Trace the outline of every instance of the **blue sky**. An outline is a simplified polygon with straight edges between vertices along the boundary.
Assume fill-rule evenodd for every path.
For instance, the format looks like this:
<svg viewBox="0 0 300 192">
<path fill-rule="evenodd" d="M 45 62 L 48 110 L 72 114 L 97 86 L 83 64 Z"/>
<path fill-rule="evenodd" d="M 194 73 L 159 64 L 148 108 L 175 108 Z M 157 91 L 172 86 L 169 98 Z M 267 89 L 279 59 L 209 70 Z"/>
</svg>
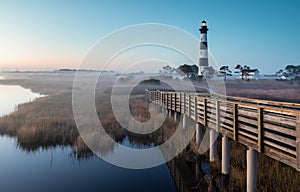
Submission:
<svg viewBox="0 0 300 192">
<path fill-rule="evenodd" d="M 91 47 L 102 37 L 120 28 L 141 23 L 160 23 L 177 26 L 199 38 L 199 33 L 198 29 L 203 19 L 207 20 L 209 29 L 208 37 L 209 41 L 209 49 L 220 65 L 229 65 L 232 69 L 237 63 L 249 65 L 254 68 L 259 68 L 262 73 L 273 73 L 288 64 L 300 64 L 300 18 L 300 1 L 260 1 L 256 0 L 222 1 L 176 1 L 172 0 L 160 1 L 139 1 L 135 0 L 105 1 L 73 1 L 69 0 L 17 1 L 0 1 L 0 69 L 26 69 L 74 68 L 78 66 Z"/>
</svg>

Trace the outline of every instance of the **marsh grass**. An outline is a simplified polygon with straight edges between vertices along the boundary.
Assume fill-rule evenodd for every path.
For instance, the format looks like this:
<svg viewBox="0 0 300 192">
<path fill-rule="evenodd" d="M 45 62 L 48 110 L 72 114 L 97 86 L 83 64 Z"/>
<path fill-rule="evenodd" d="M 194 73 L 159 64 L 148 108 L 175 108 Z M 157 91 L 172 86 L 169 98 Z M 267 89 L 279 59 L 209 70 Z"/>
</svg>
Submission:
<svg viewBox="0 0 300 192">
<path fill-rule="evenodd" d="M 58 145 L 73 146 L 74 152 L 78 158 L 84 158 L 94 155 L 80 136 L 73 118 L 72 111 L 71 78 L 64 84 L 63 78 L 53 81 L 45 78 L 42 76 L 38 79 L 40 83 L 37 87 L 35 81 L 13 81 L 12 84 L 25 84 L 25 87 L 34 87 L 34 90 L 50 95 L 36 100 L 34 102 L 25 104 L 19 106 L 17 111 L 0 119 L 0 134 L 16 137 L 19 147 L 25 150 L 34 151 L 39 148 L 54 147 Z M 121 127 L 116 120 L 112 112 L 110 104 L 110 91 L 96 95 L 97 112 L 102 124 L 107 132 L 117 141 L 121 142 L 127 135 L 130 141 L 138 145 L 141 144 L 154 143 L 157 145 L 169 139 L 174 133 L 178 124 L 174 122 L 172 118 L 167 118 L 161 128 L 151 134 L 145 135 L 134 134 L 130 133 Z M 300 173 L 290 167 L 284 166 L 279 162 L 261 154 L 258 157 L 259 164 L 258 181 L 258 191 L 300 191 Z M 231 148 L 230 158 L 231 164 L 230 185 L 223 190 L 229 191 L 244 191 L 246 186 L 246 147 L 233 141 L 230 142 Z M 131 113 L 137 121 L 146 122 L 149 118 L 148 106 L 150 104 L 144 100 L 143 96 L 139 95 L 133 94 L 130 104 Z M 218 158 L 216 162 L 211 165 L 213 183 L 216 187 L 220 176 L 221 158 L 220 156 L 221 146 L 219 137 L 218 142 Z M 228 81 L 229 88 L 229 92 L 239 96 L 240 91 L 236 87 L 236 83 Z M 106 146 L 102 146 L 101 149 L 104 155 L 112 151 L 114 146 L 108 142 Z M 256 88 L 256 84 L 254 81 L 249 83 L 243 81 L 241 86 L 245 87 L 249 90 Z M 197 148 L 192 142 L 186 152 L 192 152 L 197 154 Z M 136 93 L 143 93 L 145 87 L 139 87 Z M 277 92 L 287 92 L 277 87 Z M 207 156 L 198 157 L 207 161 Z M 298 89 L 292 93 L 297 93 L 296 96 L 300 94 Z M 44 88 L 51 82 L 50 88 Z M 286 86 L 284 83 L 280 82 L 281 86 Z M 265 81 L 266 86 L 271 82 Z M 247 91 L 242 93 L 245 94 L 251 94 Z M 261 92 L 256 91 L 258 97 Z M 89 134 L 93 137 L 93 131 Z M 293 85 L 294 87 L 300 85 Z"/>
<path fill-rule="evenodd" d="M 64 92 L 55 95 L 37 99 L 37 100 L 31 103 L 23 104 L 18 107 L 18 110 L 11 114 L 0 118 L 0 135 L 7 135 L 17 137 L 18 145 L 22 148 L 31 151 L 36 149 L 39 147 L 47 147 L 59 145 L 72 145 L 78 134 L 74 121 L 71 115 L 72 114 L 71 107 L 71 96 L 69 92 Z"/>
<path fill-rule="evenodd" d="M 263 154 L 258 154 L 258 176 L 257 191 L 267 192 L 272 191 L 300 191 L 300 173 L 293 168 L 286 165 Z M 231 140 L 230 143 L 230 184 L 226 187 L 221 189 L 223 191 L 245 191 L 246 187 L 246 152 L 247 148 L 243 145 Z M 219 136 L 217 145 L 218 155 L 216 161 L 212 163 L 210 163 L 212 174 L 210 179 L 212 180 L 216 187 L 220 187 L 218 183 L 221 177 L 221 136 Z"/>
</svg>

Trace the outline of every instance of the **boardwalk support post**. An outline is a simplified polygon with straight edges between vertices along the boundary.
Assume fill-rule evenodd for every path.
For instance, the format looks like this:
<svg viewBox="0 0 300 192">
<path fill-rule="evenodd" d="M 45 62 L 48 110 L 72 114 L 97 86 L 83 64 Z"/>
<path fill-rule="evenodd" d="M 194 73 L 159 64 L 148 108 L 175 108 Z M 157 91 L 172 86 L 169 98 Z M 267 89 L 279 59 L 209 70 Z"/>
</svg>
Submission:
<svg viewBox="0 0 300 192">
<path fill-rule="evenodd" d="M 188 127 L 188 116 L 185 114 L 183 114 L 183 129 L 187 129 Z"/>
<path fill-rule="evenodd" d="M 209 160 L 214 161 L 217 153 L 216 142 L 219 130 L 225 135 L 222 139 L 222 173 L 227 174 L 230 170 L 229 161 L 228 157 L 230 152 L 229 143 L 228 139 L 231 138 L 236 141 L 241 142 L 250 148 L 247 152 L 247 166 L 248 172 L 247 177 L 248 187 L 248 191 L 252 191 L 256 189 L 257 179 L 257 152 L 264 153 L 272 158 L 280 161 L 300 171 L 300 104 L 281 102 L 268 101 L 234 97 L 229 97 L 216 94 L 191 94 L 183 92 L 151 91 L 145 89 L 145 96 L 151 107 L 155 103 L 160 105 L 160 108 L 154 109 L 158 111 L 162 110 L 166 115 L 170 115 L 176 121 L 183 120 L 182 125 L 185 129 L 192 125 L 191 119 L 195 119 L 194 124 L 196 131 L 196 144 L 199 145 L 202 139 L 202 131 L 205 126 L 209 135 L 205 143 L 210 145 Z M 230 106 L 228 110 L 224 110 L 224 106 Z M 281 152 L 286 151 L 286 153 Z"/>
<path fill-rule="evenodd" d="M 179 121 L 179 113 L 175 111 L 174 114 L 174 121 L 177 122 Z"/>
<path fill-rule="evenodd" d="M 226 175 L 229 174 L 230 168 L 230 144 L 227 136 L 225 134 L 222 138 L 222 174 Z"/>
<path fill-rule="evenodd" d="M 203 135 L 203 129 L 201 123 L 197 123 L 196 121 L 196 143 L 197 145 L 200 144 L 201 139 L 202 141 Z"/>
<path fill-rule="evenodd" d="M 171 109 L 167 110 L 170 111 L 168 113 L 169 117 L 172 117 L 172 110 Z"/>
<path fill-rule="evenodd" d="M 215 160 L 215 158 L 217 154 L 217 144 L 216 140 L 217 136 L 217 131 L 216 133 L 215 129 L 210 129 L 210 159 L 209 157 L 210 161 L 210 162 L 214 162 Z"/>
<path fill-rule="evenodd" d="M 253 148 L 249 148 L 247 151 L 247 192 L 252 192 L 256 191 L 257 185 L 257 163 L 258 165 L 257 158 L 257 150 L 256 152 Z"/>
</svg>

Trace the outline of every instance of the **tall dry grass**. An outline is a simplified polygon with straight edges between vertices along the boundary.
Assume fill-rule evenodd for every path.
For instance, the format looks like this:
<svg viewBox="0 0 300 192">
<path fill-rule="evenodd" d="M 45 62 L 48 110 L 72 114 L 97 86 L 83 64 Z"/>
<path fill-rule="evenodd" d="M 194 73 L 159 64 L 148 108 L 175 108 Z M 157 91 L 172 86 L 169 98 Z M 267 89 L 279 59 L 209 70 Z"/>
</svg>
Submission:
<svg viewBox="0 0 300 192">
<path fill-rule="evenodd" d="M 71 90 L 58 91 L 54 85 L 50 96 L 38 99 L 31 103 L 21 105 L 18 110 L 10 115 L 0 118 L 0 134 L 13 136 L 17 138 L 19 146 L 26 150 L 35 150 L 40 147 L 50 147 L 60 145 L 67 145 L 74 146 L 74 151 L 79 158 L 91 156 L 93 154 L 80 136 L 76 127 L 72 114 L 72 107 Z M 174 133 L 178 124 L 174 122 L 172 118 L 167 118 L 162 127 L 153 133 L 145 136 L 137 134 L 130 133 L 119 125 L 114 116 L 109 102 L 110 92 L 98 94 L 96 100 L 97 112 L 105 129 L 115 140 L 120 141 L 126 136 L 130 136 L 131 142 L 136 142 L 136 144 L 145 144 L 151 142 L 158 144 L 162 143 L 171 137 Z M 300 191 L 300 178 L 299 173 L 292 168 L 285 166 L 278 162 L 263 155 L 259 155 L 258 191 Z M 230 185 L 223 190 L 232 191 L 244 191 L 246 184 L 246 147 L 235 142 L 231 142 L 231 164 Z M 148 104 L 142 96 L 133 96 L 130 102 L 130 107 L 132 115 L 139 121 L 144 122 L 149 119 Z M 217 189 L 217 183 L 220 177 L 220 155 L 215 163 L 211 164 L 212 174 L 211 178 L 215 180 L 213 189 Z M 109 144 L 102 147 L 103 154 L 107 153 L 113 149 L 113 145 Z M 246 90 L 252 87 L 257 87 L 255 83 L 242 82 Z M 185 154 L 193 152 L 193 143 L 191 143 Z M 221 150 L 220 145 L 220 139 L 218 139 L 218 146 L 219 156 Z M 230 88 L 233 94 L 236 90 L 233 84 Z"/>
<path fill-rule="evenodd" d="M 293 168 L 286 165 L 263 154 L 258 154 L 258 176 L 257 191 L 265 192 L 274 191 L 300 191 L 300 173 Z M 246 191 L 246 177 L 247 173 L 246 168 L 246 153 L 247 147 L 234 141 L 230 141 L 230 178 L 229 185 L 225 187 L 223 185 L 222 191 Z M 209 179 L 213 180 L 215 190 L 219 189 L 220 183 L 219 183 L 222 177 L 220 173 L 221 173 L 221 135 L 217 140 L 217 147 L 218 155 L 216 161 L 210 164 L 212 173 Z M 208 159 L 208 154 L 206 154 L 206 158 Z"/>
</svg>

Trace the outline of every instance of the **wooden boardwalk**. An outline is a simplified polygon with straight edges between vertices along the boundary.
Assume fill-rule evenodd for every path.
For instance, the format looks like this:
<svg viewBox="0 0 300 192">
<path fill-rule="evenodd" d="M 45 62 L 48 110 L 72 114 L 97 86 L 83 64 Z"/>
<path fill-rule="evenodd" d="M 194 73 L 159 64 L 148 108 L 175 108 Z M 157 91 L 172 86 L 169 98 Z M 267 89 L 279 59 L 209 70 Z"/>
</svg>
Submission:
<svg viewBox="0 0 300 192">
<path fill-rule="evenodd" d="M 166 109 L 186 115 L 190 118 L 206 127 L 213 129 L 232 139 L 272 158 L 282 162 L 300 171 L 300 104 L 252 99 L 245 98 L 224 96 L 215 94 L 203 93 L 170 92 L 164 91 L 152 91 L 146 90 L 146 98 L 150 101 L 154 102 Z"/>
</svg>

